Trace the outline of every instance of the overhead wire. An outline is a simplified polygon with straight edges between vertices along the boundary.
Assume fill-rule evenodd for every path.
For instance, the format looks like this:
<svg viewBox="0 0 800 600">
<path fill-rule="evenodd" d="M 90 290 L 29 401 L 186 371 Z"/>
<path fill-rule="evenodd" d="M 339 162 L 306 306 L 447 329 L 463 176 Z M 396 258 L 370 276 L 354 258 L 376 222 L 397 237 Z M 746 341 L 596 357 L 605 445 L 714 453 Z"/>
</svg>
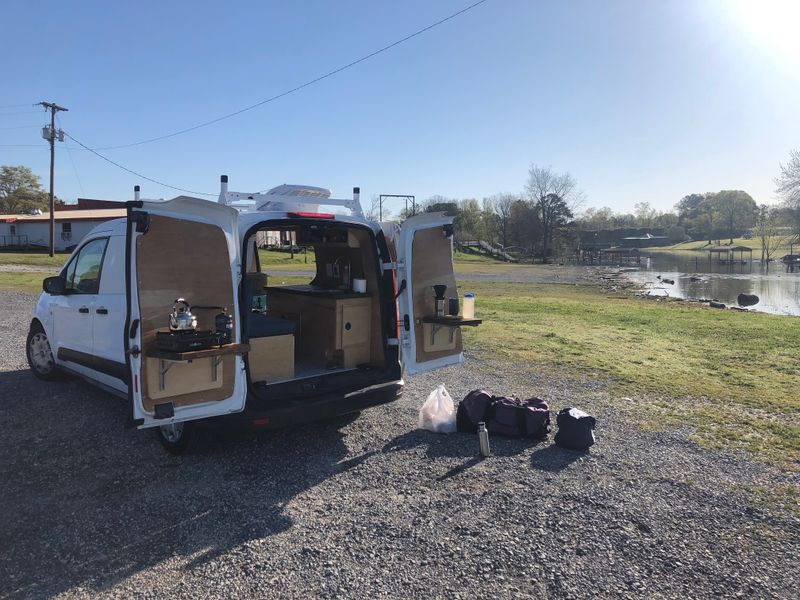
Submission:
<svg viewBox="0 0 800 600">
<path fill-rule="evenodd" d="M 143 179 L 164 187 L 175 190 L 197 195 L 210 196 L 217 196 L 218 194 L 200 192 L 171 185 L 144 175 L 138 172 L 128 168 L 101 154 L 94 149 L 87 146 L 73 136 L 64 131 L 64 135 L 86 150 L 97 156 L 107 162 L 127 172 Z"/>
<path fill-rule="evenodd" d="M 179 130 L 166 134 L 126 144 L 98 147 L 93 148 L 97 150 L 111 150 L 125 148 L 147 144 L 177 136 L 197 130 L 255 109 L 301 90 L 366 61 L 441 25 L 483 4 L 489 0 L 479 0 L 462 9 L 383 47 L 313 79 L 251 105 L 210 120 Z"/>
<path fill-rule="evenodd" d="M 66 148 L 68 156 L 74 172 L 78 185 L 81 191 L 81 195 L 85 197 L 85 191 L 82 185 L 82 182 L 77 169 L 69 144 L 65 142 L 64 147 Z M 59 118 L 56 114 L 56 121 L 58 125 L 59 129 L 63 129 Z"/>
<path fill-rule="evenodd" d="M 246 107 L 202 123 L 163 135 L 127 144 L 91 148 L 65 131 L 65 136 L 72 140 L 83 149 L 90 152 L 105 161 L 129 173 L 148 181 L 167 188 L 192 194 L 214 197 L 218 194 L 195 191 L 171 185 L 149 177 L 122 165 L 97 151 L 119 149 L 137 146 L 154 142 L 191 132 L 211 125 L 249 111 L 294 93 L 368 60 L 445 23 L 487 2 L 489 0 L 479 0 L 462 9 L 381 48 L 304 83 L 266 99 Z"/>
</svg>

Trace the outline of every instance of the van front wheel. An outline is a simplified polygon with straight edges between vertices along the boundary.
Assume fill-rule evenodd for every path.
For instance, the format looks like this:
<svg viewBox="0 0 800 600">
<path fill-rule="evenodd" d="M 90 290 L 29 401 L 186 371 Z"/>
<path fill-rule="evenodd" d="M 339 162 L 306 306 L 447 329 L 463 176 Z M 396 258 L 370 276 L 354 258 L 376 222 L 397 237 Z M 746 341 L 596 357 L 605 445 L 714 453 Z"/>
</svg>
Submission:
<svg viewBox="0 0 800 600">
<path fill-rule="evenodd" d="M 29 365 L 35 376 L 40 379 L 47 381 L 55 381 L 63 378 L 64 374 L 56 365 L 53 356 L 50 344 L 46 334 L 41 324 L 37 321 L 31 325 L 27 339 L 26 346 L 26 354 Z"/>
<path fill-rule="evenodd" d="M 190 446 L 195 436 L 195 424 L 191 422 L 178 422 L 158 427 L 156 430 L 157 437 L 164 448 L 169 452 L 176 455 L 183 454 Z"/>
</svg>

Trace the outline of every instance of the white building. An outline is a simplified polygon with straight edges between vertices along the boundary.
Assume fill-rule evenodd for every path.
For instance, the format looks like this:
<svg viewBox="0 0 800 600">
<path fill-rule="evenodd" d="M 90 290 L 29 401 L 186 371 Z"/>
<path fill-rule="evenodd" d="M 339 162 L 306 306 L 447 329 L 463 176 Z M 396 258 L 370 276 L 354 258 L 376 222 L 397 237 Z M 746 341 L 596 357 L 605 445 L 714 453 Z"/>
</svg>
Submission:
<svg viewBox="0 0 800 600">
<path fill-rule="evenodd" d="M 78 199 L 78 205 L 66 205 L 70 208 L 59 209 L 55 210 L 55 251 L 68 251 L 78 244 L 93 228 L 101 222 L 125 216 L 127 212 L 122 203 L 98 200 Z M 0 215 L 0 249 L 49 249 L 49 212 L 31 215 Z"/>
</svg>

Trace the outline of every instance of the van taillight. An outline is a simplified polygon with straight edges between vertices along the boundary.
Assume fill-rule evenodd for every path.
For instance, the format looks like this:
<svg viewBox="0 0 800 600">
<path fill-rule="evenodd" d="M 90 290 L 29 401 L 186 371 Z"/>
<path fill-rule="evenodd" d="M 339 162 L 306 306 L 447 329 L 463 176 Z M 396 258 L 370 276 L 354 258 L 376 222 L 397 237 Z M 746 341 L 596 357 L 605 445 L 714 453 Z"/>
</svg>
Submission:
<svg viewBox="0 0 800 600">
<path fill-rule="evenodd" d="M 307 212 L 289 212 L 288 215 L 293 218 L 306 218 L 329 219 L 334 219 L 336 214 L 329 213 Z"/>
</svg>

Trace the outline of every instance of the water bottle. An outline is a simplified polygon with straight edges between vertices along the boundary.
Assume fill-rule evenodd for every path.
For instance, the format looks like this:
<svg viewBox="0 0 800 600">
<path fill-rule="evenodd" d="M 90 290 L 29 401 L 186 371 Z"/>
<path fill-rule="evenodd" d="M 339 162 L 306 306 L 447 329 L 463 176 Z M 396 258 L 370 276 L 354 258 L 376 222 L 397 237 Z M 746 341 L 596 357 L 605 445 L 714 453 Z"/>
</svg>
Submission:
<svg viewBox="0 0 800 600">
<path fill-rule="evenodd" d="M 488 432 L 486 428 L 485 422 L 478 422 L 478 433 L 480 454 L 482 457 L 486 457 L 490 456 L 490 450 Z"/>
<path fill-rule="evenodd" d="M 462 319 L 474 319 L 475 293 L 466 293 L 464 297 L 462 309 Z"/>
</svg>

